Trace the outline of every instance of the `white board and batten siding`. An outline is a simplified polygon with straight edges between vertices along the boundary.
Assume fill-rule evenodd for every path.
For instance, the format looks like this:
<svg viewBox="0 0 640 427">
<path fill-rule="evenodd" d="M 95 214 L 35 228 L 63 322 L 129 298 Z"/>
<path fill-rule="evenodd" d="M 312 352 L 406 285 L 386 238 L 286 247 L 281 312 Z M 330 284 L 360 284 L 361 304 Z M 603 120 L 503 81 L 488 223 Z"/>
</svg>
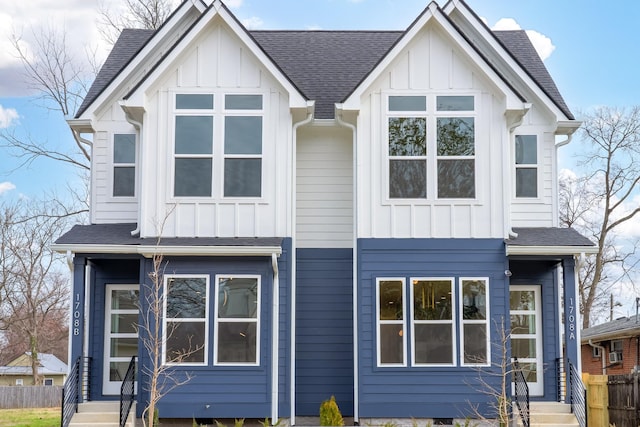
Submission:
<svg viewBox="0 0 640 427">
<path fill-rule="evenodd" d="M 291 214 L 291 119 L 288 106 L 288 94 L 222 20 L 215 19 L 164 72 L 161 78 L 146 91 L 147 111 L 143 135 L 142 156 L 144 160 L 143 187 L 146 191 L 141 200 L 141 237 L 156 236 L 160 230 L 165 237 L 283 237 L 290 236 Z M 173 170 L 174 100 L 176 93 L 213 93 L 216 106 L 215 116 L 221 110 L 225 94 L 262 94 L 263 103 L 262 188 L 260 197 L 234 198 L 223 198 L 222 178 L 223 158 L 222 143 L 214 137 L 212 197 L 173 197 Z"/>
<path fill-rule="evenodd" d="M 297 248 L 351 248 L 353 244 L 353 157 L 352 132 L 346 128 L 326 125 L 299 128 L 297 142 L 296 173 L 296 226 Z"/>
</svg>

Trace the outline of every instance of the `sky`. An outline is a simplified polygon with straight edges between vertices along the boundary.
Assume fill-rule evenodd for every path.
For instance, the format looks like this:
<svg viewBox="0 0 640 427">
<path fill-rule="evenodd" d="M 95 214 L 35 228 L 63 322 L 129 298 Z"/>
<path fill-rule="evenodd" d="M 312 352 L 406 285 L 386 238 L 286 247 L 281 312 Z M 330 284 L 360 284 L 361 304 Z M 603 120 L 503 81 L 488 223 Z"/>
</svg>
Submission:
<svg viewBox="0 0 640 427">
<path fill-rule="evenodd" d="M 525 29 L 529 35 L 573 113 L 578 117 L 598 106 L 627 107 L 640 103 L 640 45 L 636 28 L 640 18 L 640 0 L 622 0 L 608 3 L 594 0 L 467 0 L 468 5 L 491 27 L 498 29 Z M 73 144 L 69 130 L 60 113 L 46 109 L 25 84 L 20 61 L 15 56 L 10 40 L 12 34 L 21 34 L 23 48 L 28 52 L 33 46 L 32 32 L 48 28 L 67 32 L 67 41 L 75 58 L 83 61 L 87 51 L 95 52 L 99 59 L 106 57 L 107 49 L 96 28 L 97 11 L 100 0 L 40 0 L 18 1 L 2 0 L 0 11 L 0 131 L 13 132 L 21 136 L 46 141 L 56 147 L 64 147 Z M 403 30 L 428 6 L 429 0 L 229 0 L 224 1 L 241 22 L 250 29 Z M 71 168 L 66 168 L 53 161 L 41 160 L 26 165 L 6 151 L 0 153 L 0 199 L 16 197 L 37 198 L 46 193 L 64 193 L 67 183 L 76 184 L 80 179 Z M 575 154 L 581 151 L 581 141 L 574 138 L 573 142 L 559 151 L 560 167 L 571 168 L 575 166 Z M 118 0 L 103 0 L 113 8 L 117 8 Z M 446 0 L 438 0 L 442 7 Z"/>
</svg>

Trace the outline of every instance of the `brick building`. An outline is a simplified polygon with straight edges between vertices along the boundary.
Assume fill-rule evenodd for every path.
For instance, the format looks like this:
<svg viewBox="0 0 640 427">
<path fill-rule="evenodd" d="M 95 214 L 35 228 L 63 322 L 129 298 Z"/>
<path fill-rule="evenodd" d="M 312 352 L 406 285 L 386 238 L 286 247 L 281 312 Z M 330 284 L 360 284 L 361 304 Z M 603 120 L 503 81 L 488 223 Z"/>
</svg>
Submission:
<svg viewBox="0 0 640 427">
<path fill-rule="evenodd" d="M 626 374 L 632 372 L 640 363 L 640 315 L 628 317 L 622 317 L 612 321 L 585 329 L 581 333 L 582 370 L 587 373 L 598 375 L 609 374 L 607 375 Z"/>
</svg>

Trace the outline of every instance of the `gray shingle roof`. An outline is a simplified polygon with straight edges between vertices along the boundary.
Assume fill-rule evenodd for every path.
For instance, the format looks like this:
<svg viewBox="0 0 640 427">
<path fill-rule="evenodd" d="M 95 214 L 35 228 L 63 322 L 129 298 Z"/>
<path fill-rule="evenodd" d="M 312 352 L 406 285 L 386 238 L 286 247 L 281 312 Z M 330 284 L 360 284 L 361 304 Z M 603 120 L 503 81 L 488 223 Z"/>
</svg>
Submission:
<svg viewBox="0 0 640 427">
<path fill-rule="evenodd" d="M 585 329 L 581 330 L 581 341 L 586 342 L 590 339 L 604 340 L 621 337 L 630 336 L 640 336 L 640 316 L 634 316 L 628 317 L 624 317 Z"/>
<path fill-rule="evenodd" d="M 342 102 L 368 74 L 405 32 L 403 31 L 250 31 L 249 33 L 263 50 L 307 98 L 316 101 L 316 118 L 329 119 L 334 117 L 334 104 Z M 494 31 L 498 40 L 567 117 L 574 118 L 552 79 L 524 31 Z M 153 35 L 153 30 L 129 29 L 123 31 L 76 114 L 78 118 L 141 49 Z"/>
<path fill-rule="evenodd" d="M 131 231 L 136 229 L 136 223 L 121 223 L 117 224 L 104 224 L 76 225 L 66 233 L 56 240 L 56 245 L 156 245 L 158 239 L 152 238 L 146 239 L 131 235 Z M 242 238 L 175 237 L 171 238 L 164 238 L 159 242 L 160 246 L 251 246 L 281 246 L 283 239 L 278 237 L 268 238 Z"/>
<path fill-rule="evenodd" d="M 537 227 L 531 228 L 513 228 L 513 231 L 519 235 L 515 238 L 511 238 L 506 241 L 507 245 L 514 246 L 594 246 L 594 243 L 587 238 L 583 236 L 575 230 L 571 228 L 561 228 L 551 227 L 547 228 Z"/>
<path fill-rule="evenodd" d="M 564 100 L 550 74 L 532 44 L 529 38 L 524 30 L 512 30 L 508 31 L 494 31 L 493 33 L 506 49 L 530 76 L 565 115 L 570 119 L 574 119 L 574 117 Z"/>
</svg>

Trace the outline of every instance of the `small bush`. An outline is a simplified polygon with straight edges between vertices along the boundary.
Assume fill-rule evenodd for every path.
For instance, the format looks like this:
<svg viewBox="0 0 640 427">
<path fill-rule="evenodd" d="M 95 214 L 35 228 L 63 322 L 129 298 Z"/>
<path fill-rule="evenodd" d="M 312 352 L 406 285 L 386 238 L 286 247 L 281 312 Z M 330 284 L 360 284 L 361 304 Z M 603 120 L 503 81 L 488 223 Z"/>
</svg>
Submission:
<svg viewBox="0 0 640 427">
<path fill-rule="evenodd" d="M 325 400 L 320 407 L 320 426 L 344 426 L 343 418 L 337 404 L 334 395 L 329 400 Z"/>
</svg>

